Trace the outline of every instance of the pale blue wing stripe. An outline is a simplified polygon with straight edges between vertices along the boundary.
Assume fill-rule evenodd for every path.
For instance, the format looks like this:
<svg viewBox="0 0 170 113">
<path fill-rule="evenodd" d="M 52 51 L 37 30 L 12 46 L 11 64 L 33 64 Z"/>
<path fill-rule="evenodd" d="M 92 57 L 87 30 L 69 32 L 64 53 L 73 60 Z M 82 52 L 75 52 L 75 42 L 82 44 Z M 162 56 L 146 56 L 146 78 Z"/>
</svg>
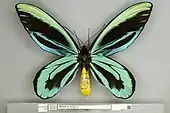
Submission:
<svg viewBox="0 0 170 113">
<path fill-rule="evenodd" d="M 109 86 L 108 80 L 103 76 L 101 72 L 96 69 L 92 63 L 90 63 L 90 65 L 92 69 L 93 70 L 95 70 L 91 72 L 94 74 L 94 75 L 93 75 L 96 80 L 98 81 L 97 78 L 94 73 L 94 72 L 98 74 L 97 75 L 101 80 L 102 82 L 105 86 L 106 87 L 108 88 Z"/>
<path fill-rule="evenodd" d="M 67 73 L 65 77 L 62 79 L 61 83 L 61 87 L 67 86 L 65 85 L 69 77 L 73 74 L 74 74 L 73 80 L 74 79 L 77 73 L 79 64 L 77 63 L 71 71 Z M 75 72 L 75 70 L 76 70 L 76 71 Z M 67 83 L 67 85 L 68 85 L 68 84 Z"/>
<path fill-rule="evenodd" d="M 63 64 L 70 61 L 76 62 L 77 60 L 77 56 L 79 55 L 72 55 L 58 59 L 51 63 L 47 66 L 46 65 L 45 69 L 53 67 L 59 65 Z"/>
<path fill-rule="evenodd" d="M 38 44 L 40 48 L 50 53 L 56 54 L 60 56 L 62 56 L 62 54 L 58 51 L 57 50 L 44 45 L 37 40 L 32 33 L 30 35 L 31 37 L 35 42 L 36 43 Z"/>
<path fill-rule="evenodd" d="M 133 95 L 135 88 L 135 80 L 133 76 L 129 71 L 129 70 L 119 63 L 109 58 L 102 56 L 97 56 L 97 54 L 94 58 L 94 54 L 92 58 L 92 63 L 90 63 L 91 71 L 94 77 L 101 85 L 105 87 L 114 95 L 119 98 L 121 98 L 125 99 L 131 97 Z M 115 81 L 112 81 L 113 80 Z M 123 82 L 120 82 L 121 81 Z M 118 88 L 119 87 L 121 88 Z"/>
<path fill-rule="evenodd" d="M 43 39 L 51 43 L 52 44 L 54 44 L 57 48 L 57 46 L 61 48 L 66 52 L 67 52 L 66 56 L 68 53 L 68 55 L 72 54 L 70 55 L 74 54 L 78 54 L 76 52 L 71 49 L 70 49 L 67 47 L 66 47 L 60 43 L 56 42 L 53 41 L 48 39 L 47 37 L 42 35 L 42 33 L 36 32 L 30 32 L 30 34 L 33 40 L 43 49 L 47 51 L 52 53 L 59 54 L 61 55 L 62 54 L 56 51 L 58 50 L 51 48 L 50 48 L 40 43 L 37 39 L 33 34 L 37 34 L 39 36 Z"/>
<path fill-rule="evenodd" d="M 68 33 L 62 25 L 48 14 L 46 12 L 34 5 L 25 3 L 20 3 L 16 5 L 16 9 L 19 17 L 20 17 L 20 20 L 24 26 L 24 27 L 31 37 L 42 49 L 46 51 L 60 56 L 64 56 L 72 54 L 78 54 L 79 50 L 79 48 L 72 36 Z"/>
<path fill-rule="evenodd" d="M 105 46 L 103 46 L 96 50 L 93 54 L 101 53 L 99 52 L 102 51 L 103 49 L 103 51 L 107 51 L 107 48 L 108 48 L 119 42 L 123 40 L 129 36 L 133 34 L 132 33 L 136 32 L 136 34 L 130 41 L 123 45 L 115 49 L 111 49 L 113 50 L 108 53 L 104 55 L 107 56 L 109 56 L 123 50 L 127 48 L 134 42 L 141 32 L 141 30 L 144 28 L 142 27 L 137 31 L 129 32 L 121 38 L 115 41 L 109 43 Z M 104 50 L 105 48 L 106 50 Z"/>
<path fill-rule="evenodd" d="M 97 54 L 99 55 L 110 56 L 127 48 L 133 43 L 140 34 L 144 28 L 148 20 L 151 13 L 152 7 L 153 7 L 152 3 L 148 2 L 143 2 L 132 5 L 121 13 L 115 18 L 110 21 L 106 26 L 98 35 L 92 44 L 90 48 L 90 53 L 94 55 Z"/>
<path fill-rule="evenodd" d="M 75 77 L 78 70 L 79 64 L 78 62 L 77 64 L 77 60 L 78 59 L 72 58 L 76 56 L 69 56 L 67 57 L 63 57 L 56 60 L 50 63 L 46 66 L 41 69 L 37 74 L 34 80 L 34 88 L 37 95 L 38 96 L 43 99 L 47 99 L 52 97 L 56 95 L 62 88 L 67 86 Z M 49 88 L 51 87 L 47 85 L 50 83 L 52 88 Z M 61 77 L 62 75 L 62 79 Z"/>
</svg>

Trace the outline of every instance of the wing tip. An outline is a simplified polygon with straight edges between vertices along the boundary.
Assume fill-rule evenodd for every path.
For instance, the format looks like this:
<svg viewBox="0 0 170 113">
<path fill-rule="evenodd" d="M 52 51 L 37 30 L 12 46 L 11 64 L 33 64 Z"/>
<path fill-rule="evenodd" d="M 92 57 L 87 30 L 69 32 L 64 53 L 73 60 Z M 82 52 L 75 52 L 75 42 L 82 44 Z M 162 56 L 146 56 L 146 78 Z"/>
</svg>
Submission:
<svg viewBox="0 0 170 113">
<path fill-rule="evenodd" d="M 136 4 L 147 4 L 149 8 L 150 6 L 151 10 L 153 6 L 153 3 L 149 1 L 142 1 L 144 2 L 140 2 Z"/>
<path fill-rule="evenodd" d="M 151 11 L 153 7 L 153 3 L 149 1 L 145 2 L 148 3 L 150 7 Z"/>
<path fill-rule="evenodd" d="M 142 2 L 138 2 L 128 7 L 127 9 L 131 7 L 144 5 L 145 7 L 150 8 L 151 11 L 153 7 L 153 3 L 149 1 L 144 1 Z"/>
<path fill-rule="evenodd" d="M 18 9 L 21 4 L 22 3 L 17 3 L 15 6 L 15 8 L 18 12 Z"/>
<path fill-rule="evenodd" d="M 37 81 L 38 77 L 37 74 L 33 81 L 33 83 L 34 91 L 38 98 L 42 99 L 43 100 L 47 100 L 54 97 L 54 95 L 55 97 L 57 93 L 52 96 L 49 97 L 48 95 L 46 98 L 44 98 L 40 95 L 38 94 L 37 89 L 38 91 L 37 86 Z"/>
<path fill-rule="evenodd" d="M 118 96 L 116 95 L 111 92 L 116 98 L 121 99 L 129 99 L 134 95 L 135 91 L 136 84 L 134 82 L 134 85 L 132 87 L 132 93 L 126 97 L 120 96 Z"/>
<path fill-rule="evenodd" d="M 20 8 L 20 5 L 24 5 L 28 3 L 17 3 L 15 6 L 15 8 Z"/>
<path fill-rule="evenodd" d="M 28 6 L 26 7 L 31 6 L 37 7 L 36 6 L 30 3 L 24 2 L 26 3 L 22 2 L 20 2 L 16 4 L 15 7 L 17 9 L 24 7 L 22 6 Z"/>
<path fill-rule="evenodd" d="M 132 87 L 132 93 L 126 97 L 121 96 L 117 96 L 111 92 L 116 98 L 121 99 L 129 99 L 134 95 L 135 91 L 135 85 L 136 87 L 135 83 Z"/>
</svg>

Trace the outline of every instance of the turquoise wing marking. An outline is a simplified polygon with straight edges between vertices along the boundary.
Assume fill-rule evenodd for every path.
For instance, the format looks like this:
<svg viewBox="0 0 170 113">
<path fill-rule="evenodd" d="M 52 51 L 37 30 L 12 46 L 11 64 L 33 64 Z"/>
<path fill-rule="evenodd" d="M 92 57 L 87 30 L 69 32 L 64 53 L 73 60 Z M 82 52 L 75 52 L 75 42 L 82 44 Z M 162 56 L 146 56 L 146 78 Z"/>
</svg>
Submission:
<svg viewBox="0 0 170 113">
<path fill-rule="evenodd" d="M 37 73 L 33 83 L 34 85 L 34 89 L 38 97 L 40 97 L 42 99 L 47 99 L 51 98 L 56 95 L 59 91 L 70 83 L 75 77 L 78 70 L 79 64 L 77 62 L 77 56 L 73 55 L 70 56 L 62 57 L 50 63 L 44 67 Z"/>
<path fill-rule="evenodd" d="M 60 58 L 52 62 L 45 66 L 37 73 L 35 78 L 33 82 L 34 86 L 35 94 L 36 92 L 37 96 L 43 99 L 47 99 L 52 97 L 56 95 L 60 90 L 66 86 L 74 79 L 76 74 L 78 70 L 79 64 L 77 61 L 78 54 L 79 50 L 79 48 L 74 40 L 68 32 L 64 28 L 60 23 L 55 20 L 43 10 L 31 4 L 20 3 L 16 5 L 16 9 L 19 17 L 25 29 L 28 33 L 30 36 L 40 48 L 48 52 L 61 56 Z"/>
<path fill-rule="evenodd" d="M 95 55 L 96 54 L 101 54 L 105 56 L 109 56 L 121 51 L 129 47 L 136 39 L 139 36 L 148 20 L 152 10 L 153 5 L 149 2 L 140 2 L 142 3 L 138 3 L 131 6 L 118 15 L 117 17 L 110 21 L 108 25 L 102 30 L 92 44 L 91 49 L 90 47 L 91 53 L 91 54 Z"/>
<path fill-rule="evenodd" d="M 90 64 L 90 68 L 91 72 L 96 80 L 103 86 L 107 88 L 110 92 L 118 98 L 126 99 L 131 97 L 134 93 L 135 89 L 135 83 L 136 85 L 135 79 L 130 71 L 125 67 L 116 61 L 108 57 L 129 47 L 136 39 L 139 36 L 148 20 L 152 10 L 153 5 L 149 2 L 143 2 L 132 5 L 121 13 L 115 18 L 109 22 L 103 30 L 99 33 L 97 37 L 93 42 L 89 50 L 91 54 L 92 60 Z"/>
<path fill-rule="evenodd" d="M 92 62 L 90 64 L 90 68 L 91 72 L 94 77 L 101 85 L 105 87 L 114 95 L 118 98 L 126 99 L 131 97 L 133 94 L 135 90 L 135 80 L 133 76 L 129 70 L 125 67 L 116 61 L 111 59 L 111 58 L 106 57 L 97 55 L 93 55 L 92 58 Z"/>
<path fill-rule="evenodd" d="M 58 21 L 54 20 L 51 16 L 41 9 L 36 6 L 29 4 L 24 3 L 20 3 L 16 5 L 16 9 L 19 17 L 25 29 L 28 33 L 30 36 L 40 48 L 46 51 L 57 55 L 64 56 L 73 54 L 77 54 L 79 49 L 76 43 L 69 33 L 64 28 Z"/>
</svg>

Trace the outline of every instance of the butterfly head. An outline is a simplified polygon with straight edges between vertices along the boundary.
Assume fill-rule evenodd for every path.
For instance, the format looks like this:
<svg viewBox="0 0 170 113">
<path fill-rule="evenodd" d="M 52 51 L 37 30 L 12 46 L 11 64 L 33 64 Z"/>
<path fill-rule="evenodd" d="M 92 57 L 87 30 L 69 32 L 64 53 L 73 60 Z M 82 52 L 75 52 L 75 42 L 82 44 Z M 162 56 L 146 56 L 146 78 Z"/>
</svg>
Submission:
<svg viewBox="0 0 170 113">
<path fill-rule="evenodd" d="M 81 65 L 86 66 L 91 62 L 91 58 L 88 48 L 87 50 L 87 46 L 83 45 L 85 46 L 82 46 L 80 52 L 78 56 L 78 61 L 80 64 Z"/>
</svg>

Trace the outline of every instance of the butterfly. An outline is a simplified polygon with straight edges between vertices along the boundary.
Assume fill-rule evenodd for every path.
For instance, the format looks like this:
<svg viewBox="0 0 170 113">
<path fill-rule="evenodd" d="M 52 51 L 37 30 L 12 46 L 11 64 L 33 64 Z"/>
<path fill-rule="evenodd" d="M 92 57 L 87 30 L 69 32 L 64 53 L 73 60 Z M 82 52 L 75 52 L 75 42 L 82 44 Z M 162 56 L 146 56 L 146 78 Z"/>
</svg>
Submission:
<svg viewBox="0 0 170 113">
<path fill-rule="evenodd" d="M 81 70 L 80 89 L 83 94 L 89 96 L 91 88 L 90 83 L 89 75 L 93 75 L 94 79 L 101 85 L 109 90 L 114 96 L 118 98 L 127 99 L 131 97 L 134 93 L 135 89 L 136 81 L 134 77 L 130 71 L 124 66 L 115 60 L 113 60 L 110 56 L 123 50 L 129 47 L 136 39 L 140 34 L 144 28 L 150 16 L 153 6 L 152 2 L 141 2 L 133 5 L 129 7 L 123 11 L 114 18 L 107 24 L 104 27 L 96 36 L 93 42 L 89 46 L 85 45 L 79 47 L 73 36 L 64 26 L 43 10 L 36 6 L 31 4 L 25 3 L 20 3 L 16 4 L 16 10 L 18 14 L 19 18 L 25 29 L 36 44 L 42 49 L 48 52 L 59 56 L 59 58 L 51 62 L 38 71 L 35 77 L 33 82 L 35 94 L 42 99 L 48 99 L 54 97 L 61 89 L 65 87 L 72 82 L 79 70 Z"/>
</svg>

